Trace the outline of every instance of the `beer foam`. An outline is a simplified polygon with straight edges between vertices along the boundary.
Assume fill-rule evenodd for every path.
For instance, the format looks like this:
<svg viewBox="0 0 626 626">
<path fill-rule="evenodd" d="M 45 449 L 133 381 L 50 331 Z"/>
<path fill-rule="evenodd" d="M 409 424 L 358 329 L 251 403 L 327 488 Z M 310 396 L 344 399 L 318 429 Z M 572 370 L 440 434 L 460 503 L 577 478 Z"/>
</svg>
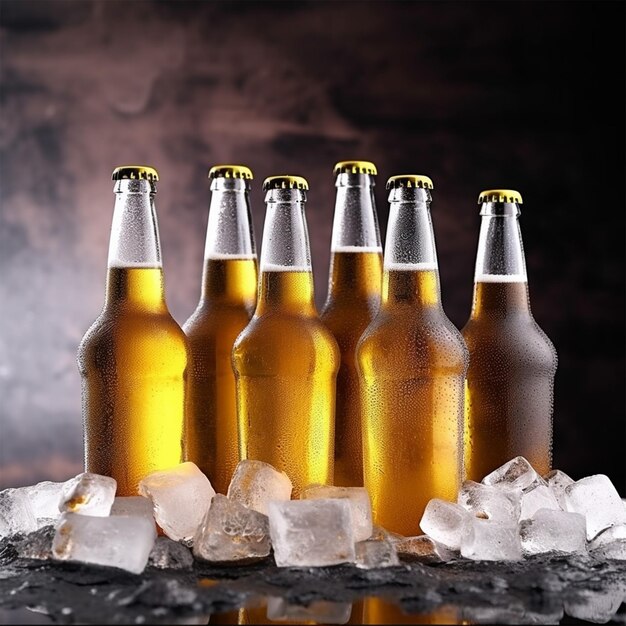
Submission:
<svg viewBox="0 0 626 626">
<path fill-rule="evenodd" d="M 257 256 L 255 253 L 224 253 L 210 252 L 205 258 L 205 260 L 256 260 Z"/>
<path fill-rule="evenodd" d="M 382 253 L 382 247 L 362 246 L 335 246 L 331 248 L 331 252 L 338 253 Z"/>
<path fill-rule="evenodd" d="M 429 271 L 438 270 L 438 266 L 436 262 L 412 263 L 387 263 L 387 261 L 384 265 L 384 269 L 388 271 Z"/>
<path fill-rule="evenodd" d="M 306 266 L 281 265 L 277 264 L 271 264 L 267 263 L 261 266 L 261 272 L 308 272 L 308 273 L 312 272 L 312 268 L 310 265 Z"/>
<path fill-rule="evenodd" d="M 158 261 L 148 262 L 134 262 L 124 261 L 120 259 L 111 259 L 108 263 L 108 268 L 127 269 L 162 269 L 162 262 Z"/>
<path fill-rule="evenodd" d="M 475 276 L 474 283 L 523 283 L 527 282 L 527 276 L 520 274 L 481 274 Z"/>
</svg>

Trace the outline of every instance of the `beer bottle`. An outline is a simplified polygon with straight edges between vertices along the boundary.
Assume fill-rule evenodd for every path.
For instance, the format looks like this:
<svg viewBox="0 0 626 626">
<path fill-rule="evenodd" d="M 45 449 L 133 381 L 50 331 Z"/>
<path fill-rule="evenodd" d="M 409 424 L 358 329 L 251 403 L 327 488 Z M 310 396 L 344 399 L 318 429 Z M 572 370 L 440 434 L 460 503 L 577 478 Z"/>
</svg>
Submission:
<svg viewBox="0 0 626 626">
<path fill-rule="evenodd" d="M 188 376 L 188 399 L 185 432 L 185 459 L 195 463 L 209 478 L 216 491 L 225 494 L 239 458 L 238 445 L 235 379 L 232 367 L 232 350 L 235 339 L 248 323 L 254 311 L 257 292 L 257 263 L 249 200 L 249 181 L 253 174 L 247 167 L 236 165 L 219 165 L 209 171 L 212 195 L 206 239 L 204 268 L 201 298 L 196 310 L 183 326 L 189 342 L 190 352 L 190 364 Z"/>
<path fill-rule="evenodd" d="M 334 484 L 340 486 L 363 486 L 361 420 L 355 352 L 357 342 L 377 312 L 380 304 L 382 273 L 382 252 L 373 191 L 376 166 L 368 161 L 341 161 L 334 166 L 337 190 L 331 249 L 331 265 L 328 296 L 321 317 L 338 342 L 341 354 L 341 363 L 337 379 L 335 430 L 335 461 Z"/>
<path fill-rule="evenodd" d="M 153 168 L 140 166 L 117 167 L 113 173 L 115 204 L 110 241 L 105 302 L 102 312 L 84 336 L 78 350 L 78 365 L 81 375 L 86 471 L 111 476 L 117 480 L 117 496 L 137 495 L 138 482 L 149 473 L 176 465 L 182 461 L 182 440 L 184 420 L 186 372 L 188 355 L 185 334 L 169 313 L 165 300 L 161 255 L 154 199 L 158 174 Z"/>
<path fill-rule="evenodd" d="M 473 303 L 470 318 L 462 331 L 470 353 L 470 365 L 467 373 L 465 463 L 467 478 L 477 481 L 513 457 L 524 456 L 541 475 L 551 469 L 553 390 L 557 361 L 556 352 L 551 342 L 535 321 L 530 310 L 525 262 L 518 220 L 522 198 L 517 191 L 502 189 L 483 191 L 479 197 L 481 223 L 476 264 Z"/>
<path fill-rule="evenodd" d="M 237 383 L 240 458 L 264 461 L 287 473 L 294 484 L 294 497 L 309 483 L 333 484 L 334 425 L 336 380 L 340 356 L 336 340 L 319 318 L 315 307 L 309 242 L 304 210 L 308 185 L 305 179 L 295 176 L 274 176 L 266 179 L 263 184 L 267 206 L 260 266 L 261 274 L 259 298 L 254 316 L 235 342 L 233 350 L 233 362 Z"/>
<path fill-rule="evenodd" d="M 371 497 L 375 522 L 389 530 L 409 536 L 419 534 L 419 523 L 426 505 L 431 498 L 455 500 L 462 478 L 462 452 L 464 380 L 468 361 L 467 350 L 461 335 L 445 315 L 441 302 L 437 260 L 429 207 L 433 182 L 426 176 L 404 175 L 391 177 L 388 182 L 390 210 L 384 260 L 383 288 L 380 311 L 364 333 L 357 346 L 357 361 L 360 372 L 363 427 L 364 483 Z"/>
</svg>

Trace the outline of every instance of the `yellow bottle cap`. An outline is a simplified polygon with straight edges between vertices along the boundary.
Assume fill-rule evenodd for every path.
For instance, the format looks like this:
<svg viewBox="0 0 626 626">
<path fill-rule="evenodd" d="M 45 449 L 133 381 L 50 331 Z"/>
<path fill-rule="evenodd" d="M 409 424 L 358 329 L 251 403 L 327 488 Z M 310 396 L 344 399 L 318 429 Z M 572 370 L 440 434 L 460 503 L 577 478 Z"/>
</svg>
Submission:
<svg viewBox="0 0 626 626">
<path fill-rule="evenodd" d="M 211 167 L 208 173 L 208 178 L 212 179 L 220 177 L 229 178 L 238 178 L 250 180 L 254 178 L 252 172 L 248 167 L 241 165 L 217 165 L 212 167 Z"/>
<path fill-rule="evenodd" d="M 478 199 L 478 203 L 481 204 L 485 202 L 499 202 L 523 204 L 521 194 L 517 191 L 509 189 L 489 189 L 481 192 Z"/>
<path fill-rule="evenodd" d="M 120 166 L 115 168 L 112 174 L 112 180 L 116 181 L 124 179 L 138 180 L 142 179 L 145 180 L 158 181 L 159 178 L 157 170 L 148 166 L 126 165 L 128 166 Z"/>
<path fill-rule="evenodd" d="M 281 175 L 277 176 L 271 176 L 265 179 L 263 183 L 263 190 L 266 191 L 272 189 L 293 189 L 308 190 L 309 188 L 308 183 L 305 178 L 299 176 L 285 175 Z"/>
<path fill-rule="evenodd" d="M 373 162 L 358 160 L 347 160 L 338 162 L 334 165 L 333 173 L 335 176 L 341 173 L 350 173 L 355 174 L 360 173 L 364 174 L 377 175 L 377 169 Z"/>
<path fill-rule="evenodd" d="M 386 189 L 402 187 L 411 188 L 419 188 L 434 189 L 432 181 L 428 176 L 420 175 L 397 175 L 389 178 L 386 185 Z"/>
</svg>

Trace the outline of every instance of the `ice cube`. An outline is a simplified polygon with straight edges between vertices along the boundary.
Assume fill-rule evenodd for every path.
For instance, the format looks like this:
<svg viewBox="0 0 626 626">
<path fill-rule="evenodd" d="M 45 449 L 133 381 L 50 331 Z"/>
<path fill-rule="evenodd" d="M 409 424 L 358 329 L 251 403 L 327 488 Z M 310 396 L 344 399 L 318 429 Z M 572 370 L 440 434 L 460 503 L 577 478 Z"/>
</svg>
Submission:
<svg viewBox="0 0 626 626">
<path fill-rule="evenodd" d="M 539 485 L 522 493 L 521 498 L 520 514 L 519 521 L 532 518 L 536 511 L 543 509 L 561 510 L 557 500 L 551 489 L 547 486 Z"/>
<path fill-rule="evenodd" d="M 486 485 L 510 488 L 515 489 L 524 489 L 528 487 L 539 477 L 528 461 L 523 457 L 519 456 L 506 463 L 483 478 L 482 483 Z"/>
<path fill-rule="evenodd" d="M 431 499 L 427 505 L 420 523 L 421 530 L 436 541 L 453 550 L 458 550 L 461 545 L 462 538 L 466 532 L 472 519 L 472 515 L 464 508 L 458 504 L 438 499 Z"/>
<path fill-rule="evenodd" d="M 245 506 L 268 516 L 268 503 L 273 500 L 284 501 L 289 501 L 292 493 L 292 484 L 289 478 L 284 472 L 280 472 L 269 464 L 255 460 L 243 460 L 237 465 L 227 492 L 228 498 L 239 502 Z"/>
<path fill-rule="evenodd" d="M 60 516 L 53 542 L 52 550 L 54 559 L 76 561 L 120 568 L 138 574 L 144 570 L 156 538 L 155 525 L 145 518 L 120 516 L 102 517 L 65 513 Z"/>
<path fill-rule="evenodd" d="M 520 504 L 520 496 L 519 492 L 500 489 L 469 480 L 464 482 L 458 496 L 458 504 L 462 506 L 469 511 L 476 517 L 490 520 L 515 523 L 519 520 Z"/>
<path fill-rule="evenodd" d="M 586 517 L 587 539 L 591 540 L 603 530 L 614 525 L 626 523 L 626 510 L 617 491 L 608 477 L 604 475 L 594 475 L 582 479 L 566 487 L 565 492 L 567 511 L 580 513 Z"/>
<path fill-rule="evenodd" d="M 130 496 L 126 497 L 115 497 L 111 510 L 110 515 L 137 516 L 146 518 L 154 521 L 153 506 L 152 502 L 149 498 L 141 496 Z"/>
<path fill-rule="evenodd" d="M 559 470 L 554 470 L 543 476 L 547 484 L 554 494 L 559 505 L 562 510 L 566 510 L 565 497 L 565 488 L 575 481 L 565 473 Z"/>
<path fill-rule="evenodd" d="M 29 533 L 37 529 L 38 525 L 25 489 L 21 488 L 16 489 L 11 488 L 0 491 L 0 537 L 13 535 L 19 533 Z"/>
<path fill-rule="evenodd" d="M 333 602 L 322 600 L 315 600 L 306 606 L 294 604 L 289 604 L 285 599 L 278 597 L 269 597 L 267 605 L 267 619 L 273 621 L 288 621 L 298 623 L 345 624 L 349 622 L 352 611 L 352 603 L 345 603 Z"/>
<path fill-rule="evenodd" d="M 59 507 L 66 482 L 57 482 L 45 481 L 24 488 L 29 500 L 39 528 L 56 523 L 60 515 Z"/>
<path fill-rule="evenodd" d="M 243 563 L 256 561 L 267 557 L 270 553 L 269 522 L 266 516 L 218 493 L 213 498 L 211 505 L 194 538 L 193 554 L 196 558 L 215 563 L 225 563 L 238 562 Z"/>
<path fill-rule="evenodd" d="M 382 568 L 396 566 L 400 564 L 395 546 L 389 539 L 384 539 L 380 540 L 369 540 L 357 542 L 355 546 L 356 566 L 362 569 L 367 569 Z"/>
<path fill-rule="evenodd" d="M 193 566 L 193 557 L 189 548 L 182 544 L 169 539 L 168 537 L 160 536 L 156 540 L 149 556 L 148 566 L 160 569 L 190 570 Z"/>
<path fill-rule="evenodd" d="M 321 499 L 280 502 L 275 500 L 269 504 L 269 520 L 270 532 L 276 563 L 279 567 L 307 567 L 324 566 L 355 561 L 354 536 L 350 503 L 346 500 L 336 499 Z"/>
<path fill-rule="evenodd" d="M 153 472 L 139 482 L 139 493 L 151 499 L 153 504 L 155 519 L 166 535 L 175 541 L 183 540 L 187 541 L 193 538 L 209 507 L 215 492 L 209 480 L 193 462 L 185 462 L 167 470 Z"/>
<path fill-rule="evenodd" d="M 360 542 L 368 539 L 372 536 L 373 530 L 371 502 L 367 490 L 361 487 L 338 487 L 322 485 L 312 485 L 305 488 L 301 495 L 301 499 L 345 499 L 349 501 L 351 507 L 355 542 Z"/>
<path fill-rule="evenodd" d="M 91 516 L 104 517 L 109 516 L 115 496 L 117 485 L 116 480 L 110 477 L 92 473 L 82 473 L 64 483 L 59 504 L 59 511 Z"/>
<path fill-rule="evenodd" d="M 414 561 L 428 563 L 440 563 L 449 561 L 455 557 L 455 553 L 448 548 L 437 542 L 427 535 L 411 537 L 404 538 L 395 543 L 396 550 L 401 560 L 412 562 Z"/>
<path fill-rule="evenodd" d="M 520 525 L 520 534 L 523 552 L 527 554 L 537 554 L 549 552 L 576 553 L 586 553 L 586 531 L 585 518 L 580 514 L 548 509 L 538 509 L 532 518 L 523 520 Z"/>
<path fill-rule="evenodd" d="M 517 524 L 498 522 L 473 518 L 468 532 L 464 535 L 461 547 L 461 556 L 474 560 L 503 561 L 518 560 L 522 558 L 522 552 L 518 528 Z"/>
<path fill-rule="evenodd" d="M 590 542 L 588 546 L 590 553 L 596 558 L 604 560 L 609 559 L 626 560 L 626 524 L 620 524 L 611 527 L 603 531 Z"/>
<path fill-rule="evenodd" d="M 372 535 L 370 536 L 369 540 L 376 540 L 380 541 L 386 539 L 390 540 L 393 543 L 400 540 L 404 539 L 404 536 L 393 532 L 389 531 L 382 527 L 377 525 L 373 525 Z"/>
</svg>

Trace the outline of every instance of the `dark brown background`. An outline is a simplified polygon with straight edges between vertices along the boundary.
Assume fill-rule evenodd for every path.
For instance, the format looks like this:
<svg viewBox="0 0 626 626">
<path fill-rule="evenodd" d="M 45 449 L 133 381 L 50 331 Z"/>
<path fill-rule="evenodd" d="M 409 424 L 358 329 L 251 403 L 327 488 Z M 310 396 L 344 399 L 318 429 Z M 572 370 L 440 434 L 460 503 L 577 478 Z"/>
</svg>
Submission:
<svg viewBox="0 0 626 626">
<path fill-rule="evenodd" d="M 258 243 L 264 214 L 260 184 L 265 175 L 290 172 L 307 176 L 311 187 L 308 206 L 318 304 L 325 299 L 334 195 L 332 164 L 342 158 L 375 160 L 380 172 L 377 198 L 383 227 L 388 213 L 383 181 L 392 173 L 428 173 L 435 182 L 433 214 L 446 312 L 461 327 L 469 314 L 479 222 L 475 197 L 481 189 L 497 186 L 518 188 L 524 196 L 522 223 L 533 309 L 539 323 L 556 344 L 560 359 L 556 385 L 555 465 L 577 478 L 592 473 L 608 473 L 625 496 L 624 283 L 624 7 L 622 2 L 324 2 L 221 2 L 1 1 L 1 83 L 0 342 L 0 487 L 66 477 L 81 470 L 82 446 L 79 379 L 75 362 L 77 344 L 102 305 L 113 197 L 110 173 L 114 166 L 131 162 L 155 165 L 162 176 L 157 197 L 169 306 L 182 324 L 198 299 L 208 202 L 207 167 L 222 162 L 248 163 L 256 175 L 252 200 Z"/>
</svg>

